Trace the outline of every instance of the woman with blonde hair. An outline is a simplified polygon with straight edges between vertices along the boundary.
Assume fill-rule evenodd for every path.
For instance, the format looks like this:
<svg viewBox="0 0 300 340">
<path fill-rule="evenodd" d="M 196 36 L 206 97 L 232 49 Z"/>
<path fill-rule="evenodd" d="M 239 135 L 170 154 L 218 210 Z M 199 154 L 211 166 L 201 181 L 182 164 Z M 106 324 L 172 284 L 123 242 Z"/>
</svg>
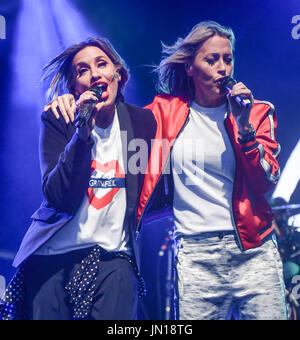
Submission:
<svg viewBox="0 0 300 340">
<path fill-rule="evenodd" d="M 155 193 L 160 185 L 165 185 L 161 178 L 166 176 L 171 188 L 177 250 L 176 259 L 179 319 L 229 319 L 234 317 L 242 319 L 286 319 L 285 292 L 281 261 L 276 245 L 271 209 L 264 196 L 278 180 L 280 171 L 278 163 L 279 145 L 275 138 L 277 122 L 274 106 L 270 103 L 253 99 L 252 92 L 241 82 L 236 83 L 233 79 L 234 46 L 235 40 L 232 30 L 214 22 L 208 21 L 197 24 L 184 39 L 179 38 L 173 46 L 163 46 L 164 56 L 156 70 L 159 77 L 158 88 L 161 92 L 148 107 L 152 110 L 158 123 L 156 138 L 169 140 L 169 150 L 164 150 L 159 142 L 154 144 L 149 164 L 158 163 L 159 173 L 146 175 L 138 213 L 139 217 L 144 215 L 150 199 L 155 201 Z M 171 164 L 171 175 L 164 175 L 164 169 L 168 168 Z M 230 82 L 232 88 L 226 88 Z"/>
</svg>

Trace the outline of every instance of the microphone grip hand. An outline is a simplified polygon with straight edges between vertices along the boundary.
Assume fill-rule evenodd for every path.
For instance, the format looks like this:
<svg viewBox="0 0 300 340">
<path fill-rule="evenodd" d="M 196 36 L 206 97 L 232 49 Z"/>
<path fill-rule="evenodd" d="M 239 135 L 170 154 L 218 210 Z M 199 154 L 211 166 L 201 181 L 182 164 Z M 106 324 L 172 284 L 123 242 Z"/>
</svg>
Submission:
<svg viewBox="0 0 300 340">
<path fill-rule="evenodd" d="M 95 101 L 85 103 L 80 109 L 77 109 L 77 111 L 75 125 L 76 128 L 80 128 L 87 124 L 88 121 L 96 103 Z"/>
<path fill-rule="evenodd" d="M 250 111 L 251 111 L 253 104 L 253 97 L 251 91 L 242 83 L 237 83 L 229 92 L 227 96 L 228 102 L 229 102 L 230 110 L 234 117 L 236 121 L 237 125 L 239 129 L 239 132 L 243 134 L 245 129 L 247 130 L 250 125 L 249 122 Z M 243 101 L 239 103 L 236 99 L 237 97 Z"/>
<path fill-rule="evenodd" d="M 96 113 L 95 106 L 97 103 L 98 99 L 92 91 L 86 91 L 81 95 L 76 103 L 76 122 L 75 124 L 76 128 L 76 132 L 82 140 L 87 141 L 95 125 L 95 115 Z"/>
<path fill-rule="evenodd" d="M 88 117 L 82 119 L 77 121 L 75 125 L 77 134 L 82 140 L 87 141 L 88 141 L 90 135 L 92 130 L 93 130 L 95 125 L 96 119 L 95 119 L 97 111 L 95 108 L 95 103 L 93 103 L 93 105 L 88 107 L 90 107 L 90 111 L 87 112 Z M 99 104 L 101 103 L 96 103 Z"/>
<path fill-rule="evenodd" d="M 94 101 L 93 106 L 89 112 L 89 116 L 87 120 L 81 125 L 76 126 L 76 132 L 79 137 L 84 141 L 88 141 L 90 135 L 95 126 L 96 122 L 96 117 L 100 112 L 105 103 L 103 102 L 95 102 Z"/>
</svg>

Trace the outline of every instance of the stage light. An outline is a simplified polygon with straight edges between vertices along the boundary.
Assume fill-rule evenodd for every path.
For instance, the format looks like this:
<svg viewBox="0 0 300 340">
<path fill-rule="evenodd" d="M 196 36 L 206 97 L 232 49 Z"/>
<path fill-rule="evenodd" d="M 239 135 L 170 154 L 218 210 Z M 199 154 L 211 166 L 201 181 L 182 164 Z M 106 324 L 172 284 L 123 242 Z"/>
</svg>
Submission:
<svg viewBox="0 0 300 340">
<path fill-rule="evenodd" d="M 23 0 L 17 26 L 15 49 L 13 53 L 12 64 L 14 72 L 14 87 L 11 92 L 18 96 L 18 101 L 23 103 L 33 104 L 39 111 L 43 104 L 42 100 L 44 97 L 42 94 L 43 90 L 40 85 L 41 71 L 44 65 L 52 58 L 64 49 L 70 45 L 86 39 L 88 37 L 96 34 L 94 30 L 86 23 L 80 12 L 71 5 L 69 1 L 65 0 L 46 0 L 42 1 L 30 0 Z"/>
<path fill-rule="evenodd" d="M 40 118 L 45 102 L 45 89 L 41 86 L 40 81 L 42 74 L 41 70 L 49 61 L 69 45 L 85 39 L 89 36 L 96 34 L 92 28 L 85 20 L 80 11 L 73 7 L 70 1 L 64 0 L 21 0 L 17 7 L 18 12 L 15 16 L 14 29 L 5 41 L 11 45 L 8 67 L 2 72 L 1 81 L 6 84 L 3 105 L 4 111 L 2 112 L 1 159 L 5 160 L 1 167 L 1 187 L 6 189 L 1 194 L 1 205 L 6 207 L 1 214 L 1 231 L 0 260 L 5 262 L 12 261 L 3 255 L 10 249 L 15 250 L 20 240 L 12 236 L 11 228 L 16 235 L 24 233 L 24 225 L 27 225 L 29 217 L 38 206 L 42 198 L 40 191 L 40 175 L 38 155 L 38 141 Z M 1 274 L 7 278 L 8 275 L 4 269 Z M 3 29 L 3 18 L 0 24 Z"/>
</svg>

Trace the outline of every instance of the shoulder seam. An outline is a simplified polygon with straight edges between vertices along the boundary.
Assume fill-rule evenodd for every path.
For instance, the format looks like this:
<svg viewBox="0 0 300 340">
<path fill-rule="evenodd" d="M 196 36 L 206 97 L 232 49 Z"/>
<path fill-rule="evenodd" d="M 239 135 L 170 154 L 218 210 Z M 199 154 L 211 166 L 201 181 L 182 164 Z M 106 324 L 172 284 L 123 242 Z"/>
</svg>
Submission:
<svg viewBox="0 0 300 340">
<path fill-rule="evenodd" d="M 264 104 L 270 106 L 270 107 L 273 113 L 274 110 L 275 112 L 275 108 L 274 104 L 268 101 L 256 100 L 255 99 L 253 103 L 256 104 Z"/>
</svg>

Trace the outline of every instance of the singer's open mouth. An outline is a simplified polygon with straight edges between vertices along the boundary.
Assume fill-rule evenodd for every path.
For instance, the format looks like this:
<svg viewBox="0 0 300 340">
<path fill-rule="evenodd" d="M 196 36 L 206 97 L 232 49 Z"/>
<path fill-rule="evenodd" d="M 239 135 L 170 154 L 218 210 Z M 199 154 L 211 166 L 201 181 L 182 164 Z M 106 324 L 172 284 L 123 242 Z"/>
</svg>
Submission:
<svg viewBox="0 0 300 340">
<path fill-rule="evenodd" d="M 101 87 L 103 91 L 103 92 L 107 90 L 108 86 L 107 84 L 104 85 L 103 83 Z"/>
<path fill-rule="evenodd" d="M 100 82 L 98 81 L 97 83 L 97 81 L 93 83 L 92 84 L 90 87 L 90 88 L 96 85 L 100 85 L 98 86 L 101 87 L 103 92 L 107 90 L 108 86 L 108 84 L 101 81 Z"/>
</svg>

